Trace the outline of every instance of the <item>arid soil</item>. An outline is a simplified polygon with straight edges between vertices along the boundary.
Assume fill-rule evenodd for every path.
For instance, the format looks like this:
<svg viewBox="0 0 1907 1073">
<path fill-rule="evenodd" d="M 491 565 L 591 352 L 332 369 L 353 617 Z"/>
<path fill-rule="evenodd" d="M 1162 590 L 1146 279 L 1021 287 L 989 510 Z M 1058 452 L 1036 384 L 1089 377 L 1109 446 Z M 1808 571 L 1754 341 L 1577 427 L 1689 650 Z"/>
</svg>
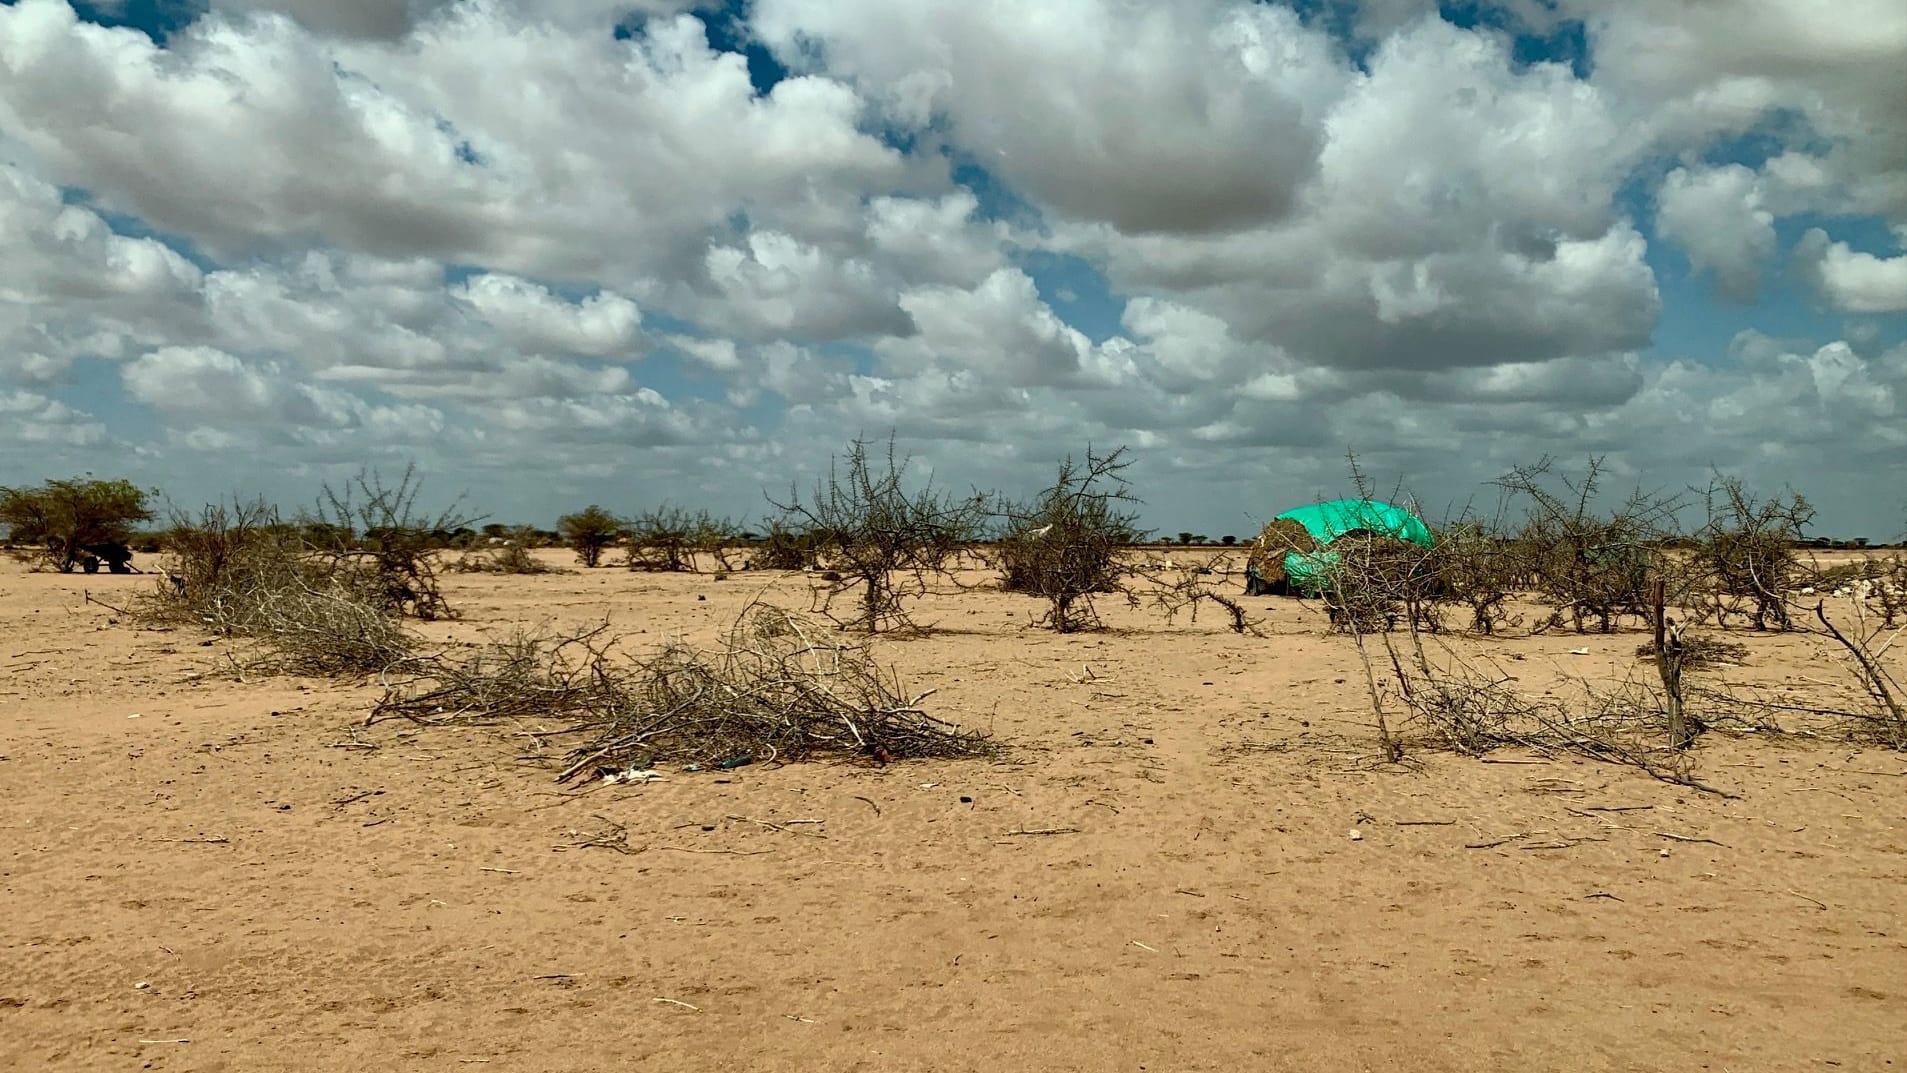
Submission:
<svg viewBox="0 0 1907 1073">
<path fill-rule="evenodd" d="M 1026 629 L 1031 601 L 990 591 L 935 597 L 921 607 L 938 632 L 879 648 L 939 716 L 991 729 L 1013 747 L 999 761 L 746 767 L 566 793 L 536 722 L 462 731 L 363 725 L 378 685 L 231 676 L 224 641 L 141 629 L 102 604 L 123 605 L 152 578 L 39 574 L 7 559 L 0 577 L 0 1070 L 562 1070 L 1750 1071 L 1907 1069 L 1907 756 L 1820 738 L 1706 735 L 1698 748 L 1701 777 L 1735 798 L 1696 793 L 1626 768 L 1565 756 L 1501 753 L 1488 762 L 1418 750 L 1402 766 L 1378 763 L 1356 651 L 1296 601 L 1251 599 L 1268 636 L 1234 636 L 1216 613 L 1172 622 L 1110 604 L 1111 633 L 1062 637 Z M 769 584 L 771 599 L 806 607 L 801 576 L 655 576 L 605 569 L 537 577 L 451 576 L 448 593 L 465 618 L 424 628 L 436 640 L 608 619 L 637 646 L 676 636 L 703 642 Z M 1521 629 L 1487 649 L 1537 691 L 1564 673 L 1629 674 L 1640 634 L 1530 636 Z M 1829 691 L 1845 669 L 1812 637 L 1731 632 L 1752 655 L 1728 680 Z M 631 852 L 582 845 L 620 824 Z"/>
</svg>

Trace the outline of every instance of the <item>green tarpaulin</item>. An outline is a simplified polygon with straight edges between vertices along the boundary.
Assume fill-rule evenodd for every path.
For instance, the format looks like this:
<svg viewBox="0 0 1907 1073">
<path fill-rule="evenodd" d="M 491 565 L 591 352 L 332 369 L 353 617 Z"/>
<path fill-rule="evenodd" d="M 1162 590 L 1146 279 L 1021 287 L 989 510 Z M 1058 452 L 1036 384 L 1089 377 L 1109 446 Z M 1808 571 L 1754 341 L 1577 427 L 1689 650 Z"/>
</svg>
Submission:
<svg viewBox="0 0 1907 1073">
<path fill-rule="evenodd" d="M 1360 530 L 1410 541 L 1426 547 L 1433 546 L 1433 537 L 1426 524 L 1409 511 L 1386 502 L 1364 499 L 1339 499 L 1296 508 L 1278 515 L 1276 520 L 1291 520 L 1300 523 L 1319 544 L 1328 544 L 1347 532 Z"/>
<path fill-rule="evenodd" d="M 1348 532 L 1363 531 L 1409 541 L 1425 547 L 1433 547 L 1434 539 L 1427 525 L 1409 511 L 1386 502 L 1364 499 L 1340 499 L 1303 506 L 1278 515 L 1276 520 L 1294 521 L 1303 526 L 1313 539 L 1325 547 Z M 1287 577 L 1294 588 L 1315 591 L 1320 587 L 1322 577 L 1339 560 L 1336 553 L 1322 548 L 1316 551 L 1287 553 L 1284 562 Z"/>
</svg>

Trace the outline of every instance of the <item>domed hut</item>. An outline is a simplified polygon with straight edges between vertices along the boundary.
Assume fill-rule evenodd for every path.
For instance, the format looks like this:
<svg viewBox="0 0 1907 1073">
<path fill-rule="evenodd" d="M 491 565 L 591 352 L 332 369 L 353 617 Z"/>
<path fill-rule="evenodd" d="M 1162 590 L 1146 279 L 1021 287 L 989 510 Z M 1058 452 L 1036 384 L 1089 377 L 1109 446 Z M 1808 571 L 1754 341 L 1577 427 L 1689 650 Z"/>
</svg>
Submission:
<svg viewBox="0 0 1907 1073">
<path fill-rule="evenodd" d="M 1435 542 L 1429 527 L 1412 512 L 1390 503 L 1367 499 L 1338 499 L 1295 508 L 1278 515 L 1254 541 L 1246 563 L 1246 595 L 1317 593 L 1326 572 L 1339 558 L 1328 546 L 1346 535 L 1365 534 L 1407 541 L 1428 548 Z"/>
</svg>

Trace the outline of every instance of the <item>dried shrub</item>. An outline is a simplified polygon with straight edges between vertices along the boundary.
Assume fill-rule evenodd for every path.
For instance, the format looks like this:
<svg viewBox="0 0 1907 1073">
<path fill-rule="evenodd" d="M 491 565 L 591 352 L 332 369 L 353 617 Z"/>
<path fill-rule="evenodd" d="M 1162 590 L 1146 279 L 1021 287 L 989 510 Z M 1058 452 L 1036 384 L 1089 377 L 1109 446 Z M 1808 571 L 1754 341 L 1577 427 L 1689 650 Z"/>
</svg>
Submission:
<svg viewBox="0 0 1907 1073">
<path fill-rule="evenodd" d="M 1725 628 L 1731 615 L 1746 617 L 1755 630 L 1765 630 L 1771 623 L 1784 631 L 1793 627 L 1786 600 L 1802 583 L 1804 572 L 1796 549 L 1804 529 L 1816 512 L 1798 493 L 1761 501 L 1749 493 L 1740 479 L 1718 476 L 1703 493 L 1707 510 L 1705 523 L 1696 533 L 1684 567 L 1690 575 L 1681 600 L 1701 617 Z"/>
<path fill-rule="evenodd" d="M 698 511 L 691 532 L 691 549 L 693 554 L 703 556 L 713 561 L 718 572 L 727 573 L 736 569 L 734 557 L 743 539 L 742 526 L 729 517 L 713 515 L 706 511 Z"/>
<path fill-rule="evenodd" d="M 539 541 L 539 533 L 530 527 L 518 527 L 507 531 L 504 544 L 488 551 L 465 554 L 453 563 L 451 569 L 461 573 L 480 573 L 514 575 L 539 575 L 559 572 L 557 568 L 543 562 L 532 553 Z"/>
<path fill-rule="evenodd" d="M 772 519 L 768 525 L 768 532 L 751 553 L 748 564 L 751 569 L 791 570 L 796 571 L 821 569 L 820 554 L 826 540 L 825 535 L 811 530 L 797 529 Z"/>
<path fill-rule="evenodd" d="M 455 616 L 438 585 L 434 552 L 443 545 L 442 534 L 469 527 L 470 520 L 455 504 L 435 516 L 422 513 L 416 504 L 423 485 L 413 466 L 407 466 L 400 480 L 391 485 L 375 470 L 363 470 L 339 487 L 324 485 L 306 537 L 317 552 L 331 559 L 336 576 L 352 575 L 354 567 L 367 567 L 375 581 L 374 597 L 397 614 L 428 620 Z"/>
<path fill-rule="evenodd" d="M 1404 642 L 1389 634 L 1382 639 L 1405 716 L 1393 725 L 1383 714 L 1384 695 L 1366 661 L 1367 677 L 1379 719 L 1380 738 L 1392 760 L 1401 757 L 1405 742 L 1481 756 L 1502 747 L 1521 746 L 1548 752 L 1567 752 L 1600 761 L 1633 766 L 1657 779 L 1706 792 L 1730 796 L 1698 779 L 1689 739 L 1678 741 L 1663 695 L 1633 678 L 1609 685 L 1577 679 L 1571 696 L 1561 690 L 1530 697 L 1516 687 L 1517 677 L 1495 666 L 1478 667 L 1443 644 L 1433 659 L 1420 632 L 1411 631 Z"/>
<path fill-rule="evenodd" d="M 1322 563 L 1322 595 L 1333 629 L 1346 633 L 1361 634 L 1388 631 L 1404 620 L 1414 629 L 1441 630 L 1441 619 L 1437 602 L 1440 590 L 1432 549 L 1408 541 L 1357 530 L 1339 536 L 1320 556 Z"/>
<path fill-rule="evenodd" d="M 1002 507 L 1005 530 L 991 552 L 1006 590 L 1039 597 L 1049 605 L 1037 623 L 1064 634 L 1099 627 L 1092 597 L 1120 590 L 1127 573 L 1119 553 L 1141 536 L 1132 507 L 1138 503 L 1122 473 L 1131 464 L 1123 447 L 1101 456 L 1088 449 L 1083 467 L 1069 457 L 1060 463 L 1054 483 L 1029 502 Z"/>
<path fill-rule="evenodd" d="M 387 689 L 371 720 L 398 717 L 429 725 L 482 723 L 517 717 L 559 718 L 581 742 L 569 753 L 560 781 L 667 761 L 705 765 L 859 756 L 885 762 L 909 759 L 988 756 L 996 748 L 986 735 L 935 719 L 919 707 L 932 691 L 910 697 L 874 660 L 866 643 L 823 642 L 796 616 L 775 606 L 755 605 L 738 618 L 714 652 L 673 644 L 647 659 L 618 658 L 602 627 L 563 639 L 521 635 L 469 654 L 413 660 L 387 679 Z"/>
<path fill-rule="evenodd" d="M 1171 621 L 1181 611 L 1189 610 L 1192 622 L 1196 622 L 1201 604 L 1215 604 L 1228 618 L 1227 626 L 1235 633 L 1262 636 L 1259 620 L 1252 618 L 1243 604 L 1220 586 L 1233 569 L 1235 560 L 1220 555 L 1202 566 L 1189 564 L 1174 572 L 1168 567 L 1164 573 L 1147 574 L 1156 583 L 1151 602 Z"/>
<path fill-rule="evenodd" d="M 1749 653 L 1746 646 L 1716 638 L 1701 636 L 1689 636 L 1680 639 L 1679 657 L 1683 668 L 1692 670 L 1720 666 L 1739 665 L 1746 662 Z M 1637 657 L 1653 660 L 1658 653 L 1656 643 L 1652 640 L 1639 646 L 1635 650 Z"/>
<path fill-rule="evenodd" d="M 630 569 L 654 572 L 689 572 L 694 570 L 693 554 L 696 546 L 698 518 L 686 510 L 666 504 L 640 513 L 629 519 L 626 528 L 627 565 Z"/>
<path fill-rule="evenodd" d="M 1552 609 L 1545 627 L 1571 625 L 1578 634 L 1593 624 L 1601 632 L 1611 632 L 1622 617 L 1647 617 L 1650 585 L 1656 573 L 1660 546 L 1673 532 L 1674 515 L 1681 504 L 1680 497 L 1637 490 L 1606 514 L 1597 507 L 1602 481 L 1603 459 L 1591 458 L 1582 476 L 1554 475 L 1551 460 L 1516 469 L 1496 483 L 1528 504 L 1528 516 L 1517 538 L 1518 553 L 1540 599 Z"/>
<path fill-rule="evenodd" d="M 221 635 L 253 641 L 258 647 L 236 663 L 247 670 L 319 676 L 371 674 L 408 654 L 413 640 L 401 627 L 377 570 L 362 561 L 310 554 L 296 528 L 281 523 L 275 511 L 256 501 L 207 505 L 196 517 L 174 510 L 168 544 L 172 555 L 167 579 L 138 604 L 138 614 L 148 622 L 193 625 Z"/>
<path fill-rule="evenodd" d="M 1824 601 L 1817 601 L 1812 610 L 1821 634 L 1833 640 L 1848 658 L 1852 675 L 1859 688 L 1862 705 L 1842 713 L 1855 722 L 1863 739 L 1878 742 L 1896 750 L 1907 750 L 1907 688 L 1903 688 L 1898 672 L 1889 664 L 1890 652 L 1901 638 L 1902 631 L 1889 625 L 1869 622 L 1861 604 L 1855 604 L 1855 621 L 1851 628 L 1843 628 L 1827 615 Z"/>
<path fill-rule="evenodd" d="M 890 436 L 883 462 L 870 454 L 868 441 L 852 440 L 845 456 L 832 460 L 827 478 L 818 480 L 805 500 L 792 488 L 788 502 L 772 504 L 781 512 L 780 524 L 793 532 L 814 534 L 819 543 L 817 558 L 836 576 L 816 591 L 814 609 L 843 627 L 872 631 L 916 627 L 904 608 L 906 599 L 927 593 L 930 581 L 980 535 L 987 507 L 982 497 L 960 499 L 935 491 L 930 482 L 911 492 L 905 485 L 906 460 L 898 459 Z M 852 594 L 852 610 L 839 610 L 838 601 Z"/>
<path fill-rule="evenodd" d="M 1470 630 L 1484 636 L 1494 635 L 1499 628 L 1521 622 L 1506 609 L 1509 599 L 1525 585 L 1524 562 L 1516 543 L 1502 534 L 1494 525 L 1475 521 L 1461 521 L 1444 526 L 1438 533 L 1435 548 L 1434 567 L 1443 600 L 1470 611 Z"/>
</svg>

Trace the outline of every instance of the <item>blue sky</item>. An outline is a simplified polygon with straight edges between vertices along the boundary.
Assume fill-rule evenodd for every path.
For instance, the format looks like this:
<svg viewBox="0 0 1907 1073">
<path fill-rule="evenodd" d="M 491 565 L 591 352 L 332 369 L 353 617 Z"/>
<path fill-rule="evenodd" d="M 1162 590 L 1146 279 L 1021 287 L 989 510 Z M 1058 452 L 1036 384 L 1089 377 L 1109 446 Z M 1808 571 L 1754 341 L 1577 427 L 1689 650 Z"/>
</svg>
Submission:
<svg viewBox="0 0 1907 1073">
<path fill-rule="evenodd" d="M 1907 144 L 1896 73 L 1907 60 L 1907 18 L 1889 5 L 1510 1 L 1500 4 L 1062 0 L 1046 4 L 554 0 L 222 0 L 200 3 L 17 1 L 0 15 L 0 253 L 0 484 L 80 471 L 125 474 L 188 501 L 244 490 L 294 504 L 356 466 L 417 463 L 435 494 L 465 490 L 491 516 L 540 522 L 592 500 L 627 511 L 665 500 L 753 516 L 770 490 L 819 471 L 849 435 L 895 432 L 922 470 L 949 484 L 1032 490 L 1062 454 L 1129 443 L 1148 525 L 1241 535 L 1299 498 L 1345 490 L 1344 453 L 1436 509 L 1487 493 L 1487 481 L 1517 462 L 1608 453 L 1617 479 L 1673 488 L 1722 468 L 1770 491 L 1792 483 L 1821 506 L 1820 531 L 1890 537 L 1907 526 Z"/>
</svg>

